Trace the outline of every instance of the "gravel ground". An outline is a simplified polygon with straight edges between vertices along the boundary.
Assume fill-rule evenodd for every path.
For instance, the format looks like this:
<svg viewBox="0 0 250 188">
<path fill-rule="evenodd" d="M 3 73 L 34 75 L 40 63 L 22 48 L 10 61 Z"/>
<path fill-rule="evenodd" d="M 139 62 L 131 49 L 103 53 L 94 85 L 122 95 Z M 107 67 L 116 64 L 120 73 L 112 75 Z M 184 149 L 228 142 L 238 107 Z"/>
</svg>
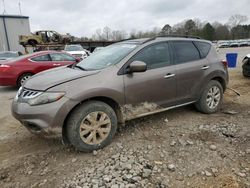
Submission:
<svg viewBox="0 0 250 188">
<path fill-rule="evenodd" d="M 224 58 L 226 52 L 239 52 L 238 67 L 230 70 L 230 87 L 241 93 L 240 97 L 230 90 L 226 91 L 222 109 L 217 114 L 207 115 L 197 112 L 193 106 L 189 106 L 142 118 L 128 122 L 125 127 L 121 128 L 116 135 L 112 143 L 107 148 L 89 153 L 80 153 L 71 148 L 62 145 L 60 138 L 56 137 L 45 138 L 32 135 L 11 116 L 10 109 L 11 102 L 16 92 L 16 88 L 0 87 L 0 187 L 62 187 L 66 188 L 95 187 L 129 188 L 138 187 L 173 187 L 184 188 L 188 187 L 209 188 L 250 188 L 250 96 L 250 80 L 242 76 L 240 63 L 244 55 L 250 52 L 250 48 L 219 49 L 220 56 Z"/>
</svg>

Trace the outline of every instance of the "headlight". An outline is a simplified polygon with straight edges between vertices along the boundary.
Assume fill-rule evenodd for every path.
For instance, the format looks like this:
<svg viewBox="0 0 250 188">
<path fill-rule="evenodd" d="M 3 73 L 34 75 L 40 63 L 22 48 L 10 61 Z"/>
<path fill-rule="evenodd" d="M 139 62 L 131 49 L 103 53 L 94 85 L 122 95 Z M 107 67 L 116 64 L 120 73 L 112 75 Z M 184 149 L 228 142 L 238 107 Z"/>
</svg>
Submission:
<svg viewBox="0 0 250 188">
<path fill-rule="evenodd" d="M 57 101 L 62 98 L 65 94 L 64 92 L 57 92 L 59 93 L 51 92 L 44 92 L 39 95 L 32 98 L 33 97 L 26 98 L 26 102 L 30 105 L 32 106 L 37 105 L 45 104 Z"/>
</svg>

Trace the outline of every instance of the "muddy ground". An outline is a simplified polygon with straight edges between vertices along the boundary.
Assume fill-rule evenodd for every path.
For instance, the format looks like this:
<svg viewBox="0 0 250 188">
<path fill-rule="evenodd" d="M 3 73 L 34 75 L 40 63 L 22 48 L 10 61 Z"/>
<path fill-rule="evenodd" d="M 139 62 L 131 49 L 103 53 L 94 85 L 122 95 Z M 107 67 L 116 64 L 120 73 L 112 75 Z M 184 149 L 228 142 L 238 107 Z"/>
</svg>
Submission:
<svg viewBox="0 0 250 188">
<path fill-rule="evenodd" d="M 8 87 L 0 87 L 0 187 L 128 187 L 176 187 L 225 188 L 250 187 L 250 79 L 242 77 L 240 63 L 243 56 L 250 52 L 250 48 L 239 48 L 235 49 L 221 49 L 219 53 L 224 58 L 226 52 L 239 52 L 238 67 L 230 70 L 230 87 L 241 93 L 240 97 L 227 89 L 223 106 L 219 113 L 207 115 L 197 112 L 193 105 L 142 118 L 128 122 L 125 127 L 117 133 L 113 141 L 108 147 L 93 153 L 80 153 L 71 148 L 62 145 L 60 138 L 45 138 L 32 135 L 11 116 L 10 109 L 11 102 L 16 92 L 16 88 Z"/>
</svg>

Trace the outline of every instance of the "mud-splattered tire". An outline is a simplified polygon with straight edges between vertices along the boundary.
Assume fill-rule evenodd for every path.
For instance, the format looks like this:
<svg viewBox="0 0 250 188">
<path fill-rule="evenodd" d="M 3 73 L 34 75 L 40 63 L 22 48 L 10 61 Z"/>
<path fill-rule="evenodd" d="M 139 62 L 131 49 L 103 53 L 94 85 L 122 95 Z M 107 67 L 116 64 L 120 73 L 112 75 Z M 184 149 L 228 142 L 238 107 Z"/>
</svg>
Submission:
<svg viewBox="0 0 250 188">
<path fill-rule="evenodd" d="M 214 80 L 211 80 L 205 88 L 202 93 L 200 99 L 196 102 L 195 107 L 196 105 L 197 110 L 203 113 L 209 114 L 214 113 L 218 111 L 222 103 L 223 99 L 223 89 L 221 85 L 218 81 Z"/>
<path fill-rule="evenodd" d="M 79 106 L 71 113 L 69 118 L 66 123 L 66 130 L 67 138 L 72 145 L 79 151 L 89 152 L 100 149 L 108 145 L 111 141 L 116 132 L 117 128 L 117 117 L 115 112 L 110 106 L 103 102 L 97 101 L 89 101 L 84 103 Z"/>
</svg>

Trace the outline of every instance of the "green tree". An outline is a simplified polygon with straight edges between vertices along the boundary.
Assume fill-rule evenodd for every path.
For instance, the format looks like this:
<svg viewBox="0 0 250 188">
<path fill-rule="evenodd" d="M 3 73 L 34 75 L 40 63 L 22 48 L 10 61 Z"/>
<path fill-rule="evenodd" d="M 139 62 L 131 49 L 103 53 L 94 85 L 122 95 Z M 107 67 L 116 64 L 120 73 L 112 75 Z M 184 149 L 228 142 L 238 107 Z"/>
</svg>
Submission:
<svg viewBox="0 0 250 188">
<path fill-rule="evenodd" d="M 198 28 L 197 27 L 195 22 L 191 19 L 189 20 L 187 20 L 184 26 L 186 36 L 187 35 L 195 35 L 197 31 Z"/>
<path fill-rule="evenodd" d="M 215 30 L 211 24 L 209 23 L 208 23 L 203 27 L 202 32 L 202 36 L 204 39 L 211 40 L 211 41 L 215 39 Z"/>
</svg>

